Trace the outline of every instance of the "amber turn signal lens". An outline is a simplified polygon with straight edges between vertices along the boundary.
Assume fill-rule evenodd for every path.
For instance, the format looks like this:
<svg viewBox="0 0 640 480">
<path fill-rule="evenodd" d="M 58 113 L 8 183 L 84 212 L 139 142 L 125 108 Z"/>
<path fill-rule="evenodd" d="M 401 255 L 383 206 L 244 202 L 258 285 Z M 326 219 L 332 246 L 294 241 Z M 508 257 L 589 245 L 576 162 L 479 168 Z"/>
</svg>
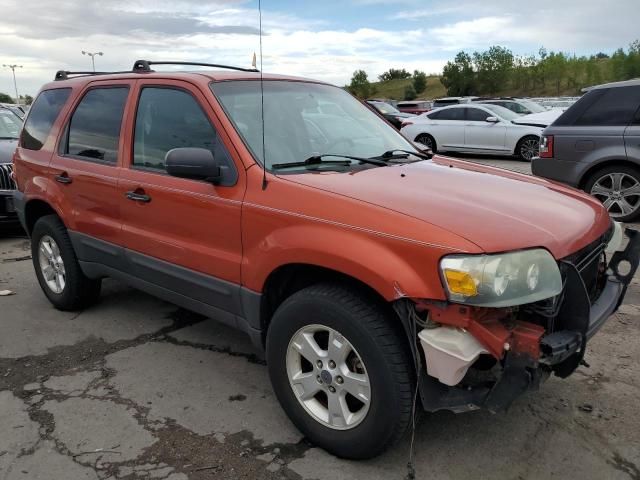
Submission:
<svg viewBox="0 0 640 480">
<path fill-rule="evenodd" d="M 450 269 L 444 269 L 444 275 L 450 292 L 453 293 L 462 295 L 466 297 L 475 296 L 478 294 L 476 283 L 469 273 Z"/>
</svg>

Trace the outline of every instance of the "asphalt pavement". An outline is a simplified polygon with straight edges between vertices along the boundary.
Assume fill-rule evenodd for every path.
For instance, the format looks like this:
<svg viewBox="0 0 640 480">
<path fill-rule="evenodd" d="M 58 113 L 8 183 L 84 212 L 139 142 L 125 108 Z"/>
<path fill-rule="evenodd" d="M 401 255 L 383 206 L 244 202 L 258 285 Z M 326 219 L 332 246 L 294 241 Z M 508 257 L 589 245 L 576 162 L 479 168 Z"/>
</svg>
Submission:
<svg viewBox="0 0 640 480">
<path fill-rule="evenodd" d="M 280 408 L 269 383 L 266 367 L 243 335 L 206 318 L 191 313 L 107 279 L 99 305 L 78 313 L 59 312 L 51 307 L 36 282 L 27 240 L 11 233 L 0 233 L 0 290 L 10 290 L 14 295 L 0 296 L 0 480 L 151 479 L 179 480 L 190 479 L 403 479 L 407 475 L 408 439 L 377 459 L 360 462 L 340 460 L 309 444 L 288 420 Z M 446 412 L 422 415 L 416 431 L 416 479 L 640 479 L 640 341 L 640 281 L 634 278 L 626 302 L 591 342 L 584 366 L 566 380 L 552 378 L 539 390 L 517 400 L 507 414 L 494 415 L 483 411 L 457 415 Z M 480 160 L 517 169 L 528 165 L 511 160 Z"/>
</svg>

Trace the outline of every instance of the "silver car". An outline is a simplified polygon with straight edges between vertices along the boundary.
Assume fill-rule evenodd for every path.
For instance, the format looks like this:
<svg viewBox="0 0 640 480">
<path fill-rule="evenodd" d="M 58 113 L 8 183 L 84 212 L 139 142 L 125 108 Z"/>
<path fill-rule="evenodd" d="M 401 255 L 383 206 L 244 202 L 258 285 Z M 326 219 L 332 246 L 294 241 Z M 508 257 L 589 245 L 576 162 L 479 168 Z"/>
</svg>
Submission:
<svg viewBox="0 0 640 480">
<path fill-rule="evenodd" d="M 610 216 L 620 221 L 630 221 L 640 215 L 640 79 L 594 86 L 581 98 L 544 130 L 541 138 L 539 158 L 535 158 L 532 163 L 532 171 L 536 175 L 565 183 L 582 189 L 598 198 L 608 209 Z"/>
</svg>

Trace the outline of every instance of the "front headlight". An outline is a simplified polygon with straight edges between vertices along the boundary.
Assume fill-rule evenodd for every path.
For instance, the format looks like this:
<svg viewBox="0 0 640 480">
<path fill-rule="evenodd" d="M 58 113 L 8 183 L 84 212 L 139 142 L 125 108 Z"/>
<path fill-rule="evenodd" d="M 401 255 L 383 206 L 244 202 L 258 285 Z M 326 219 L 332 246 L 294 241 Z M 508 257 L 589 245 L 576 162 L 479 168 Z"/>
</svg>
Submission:
<svg viewBox="0 0 640 480">
<path fill-rule="evenodd" d="M 543 249 L 533 249 L 494 255 L 452 255 L 443 258 L 440 263 L 441 272 L 449 300 L 453 302 L 486 307 L 506 307 L 531 303 L 558 295 L 562 290 L 562 279 L 557 263 L 549 252 Z"/>
</svg>

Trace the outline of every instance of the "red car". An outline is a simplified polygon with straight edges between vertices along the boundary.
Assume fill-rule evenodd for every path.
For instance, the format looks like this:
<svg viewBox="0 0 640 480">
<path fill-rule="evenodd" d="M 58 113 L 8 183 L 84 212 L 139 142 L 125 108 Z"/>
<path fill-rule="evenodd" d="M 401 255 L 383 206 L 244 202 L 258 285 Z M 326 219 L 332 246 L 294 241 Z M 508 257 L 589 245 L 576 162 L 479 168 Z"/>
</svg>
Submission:
<svg viewBox="0 0 640 480">
<path fill-rule="evenodd" d="M 138 61 L 130 72 L 76 76 L 62 72 L 40 92 L 25 123 L 14 158 L 17 214 L 30 237 L 35 274 L 45 295 L 58 310 L 84 309 L 99 298 L 102 278 L 111 277 L 246 332 L 266 358 L 273 389 L 287 415 L 312 443 L 344 458 L 372 458 L 403 438 L 418 406 L 429 411 L 505 410 L 523 392 L 537 388 L 551 373 L 564 379 L 582 363 L 589 340 L 620 304 L 637 266 L 640 236 L 631 231 L 627 249 L 621 252 L 622 232 L 599 201 L 579 191 L 541 179 L 449 158 L 425 155 L 385 121 L 343 89 L 320 82 L 241 69 L 162 73 L 151 71 L 154 62 Z"/>
<path fill-rule="evenodd" d="M 397 109 L 405 113 L 410 113 L 418 115 L 425 113 L 432 110 L 433 106 L 432 102 L 428 101 L 402 101 L 397 103 Z"/>
</svg>

